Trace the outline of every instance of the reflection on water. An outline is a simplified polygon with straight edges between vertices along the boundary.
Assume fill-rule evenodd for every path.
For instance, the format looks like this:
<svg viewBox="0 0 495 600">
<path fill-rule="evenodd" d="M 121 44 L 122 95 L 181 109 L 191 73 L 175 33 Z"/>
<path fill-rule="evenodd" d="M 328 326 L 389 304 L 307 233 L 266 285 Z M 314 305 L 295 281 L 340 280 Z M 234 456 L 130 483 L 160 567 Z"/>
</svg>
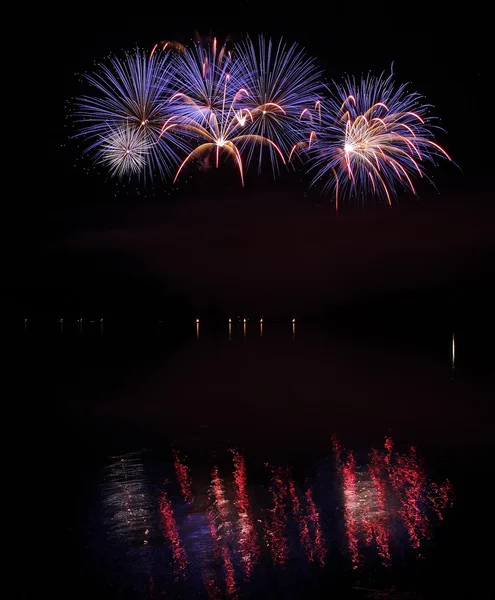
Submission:
<svg viewBox="0 0 495 600">
<path fill-rule="evenodd" d="M 75 316 L 58 323 L 58 314 L 44 327 L 34 318 L 19 324 L 22 374 L 14 379 L 21 397 L 33 397 L 41 391 L 53 401 L 42 410 L 53 410 L 60 457 L 73 456 L 76 465 L 60 479 L 67 491 L 67 502 L 53 504 L 57 515 L 66 507 L 71 546 L 63 555 L 74 578 L 86 588 L 80 597 L 131 598 L 347 598 L 352 588 L 411 589 L 423 592 L 423 599 L 453 597 L 459 588 L 470 590 L 462 597 L 484 597 L 470 593 L 473 585 L 484 585 L 488 554 L 483 549 L 489 538 L 473 517 L 483 501 L 475 491 L 493 466 L 493 347 L 484 331 L 481 340 L 470 330 L 450 326 L 444 329 L 391 328 L 379 334 L 336 333 L 292 315 L 280 323 L 233 312 L 218 325 L 195 315 L 185 326 L 188 336 L 168 336 L 168 322 L 151 324 L 146 334 L 106 317 L 104 336 L 101 321 L 86 319 L 79 328 Z M 131 454 L 126 451 L 143 447 L 153 450 Z M 109 594 L 97 594 L 107 581 Z"/>
<path fill-rule="evenodd" d="M 114 457 L 102 473 L 99 501 L 89 509 L 90 548 L 99 555 L 106 577 L 132 589 L 135 597 L 176 597 L 237 598 L 266 596 L 271 582 L 281 577 L 287 586 L 282 597 L 292 597 L 291 582 L 308 578 L 313 581 L 334 576 L 337 568 L 359 577 L 378 570 L 399 572 L 418 559 L 430 559 L 432 550 L 430 541 L 454 501 L 454 492 L 449 480 L 432 481 L 415 447 L 399 452 L 391 438 L 386 438 L 382 448 L 371 448 L 365 455 L 343 447 L 335 436 L 326 458 L 299 471 L 290 465 L 265 463 L 251 466 L 254 474 L 250 480 L 245 456 L 237 448 L 210 456 L 210 465 L 204 473 L 208 459 L 203 456 L 197 468 L 189 464 L 185 454 L 173 446 L 165 459 L 149 451 Z"/>
<path fill-rule="evenodd" d="M 147 536 L 149 532 L 149 525 L 151 520 L 150 511 L 150 500 L 147 493 L 143 467 L 140 457 L 134 454 L 129 454 L 122 458 L 116 457 L 112 463 L 106 467 L 106 473 L 102 487 L 103 507 L 109 538 L 125 540 L 130 546 L 148 543 Z"/>
</svg>

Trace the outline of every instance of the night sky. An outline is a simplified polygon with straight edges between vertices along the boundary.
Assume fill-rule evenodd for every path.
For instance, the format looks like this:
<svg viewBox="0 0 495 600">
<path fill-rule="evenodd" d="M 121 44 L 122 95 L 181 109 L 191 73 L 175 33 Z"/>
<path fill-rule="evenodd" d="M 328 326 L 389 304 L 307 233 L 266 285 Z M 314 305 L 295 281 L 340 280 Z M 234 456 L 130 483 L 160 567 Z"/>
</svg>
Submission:
<svg viewBox="0 0 495 600">
<path fill-rule="evenodd" d="M 418 5 L 404 6 L 332 7 L 327 15 L 312 6 L 270 9 L 248 1 L 228 6 L 204 3 L 168 8 L 155 5 L 111 12 L 79 7 L 51 14 L 49 10 L 40 19 L 41 42 L 29 57 L 40 80 L 34 114 L 36 150 L 27 149 L 6 210 L 4 297 L 19 314 L 138 313 L 145 307 L 157 316 L 164 306 L 190 314 L 220 315 L 239 312 L 277 316 L 327 314 L 338 308 L 355 312 L 355 306 L 381 311 L 391 297 L 395 307 L 413 303 L 439 311 L 465 309 L 475 304 L 488 309 L 494 297 L 492 283 L 495 252 L 492 157 L 490 149 L 487 18 L 472 4 L 460 14 L 451 6 L 444 11 Z M 110 55 L 139 46 L 149 50 L 159 40 L 174 39 L 187 43 L 196 32 L 203 36 L 267 35 L 300 43 L 325 71 L 326 78 L 339 80 L 346 74 L 389 72 L 393 62 L 397 82 L 406 82 L 423 95 L 447 132 L 437 138 L 459 167 L 445 161 L 429 171 L 438 189 L 425 182 L 418 185 L 420 200 L 404 193 L 395 206 L 343 207 L 337 219 L 330 200 L 309 187 L 309 177 L 301 171 L 283 174 L 275 183 L 270 172 L 260 177 L 248 170 L 244 189 L 229 163 L 174 186 L 158 184 L 152 189 L 133 184 L 118 186 L 80 157 L 80 150 L 70 137 L 67 104 L 84 90 L 77 75 Z"/>
</svg>

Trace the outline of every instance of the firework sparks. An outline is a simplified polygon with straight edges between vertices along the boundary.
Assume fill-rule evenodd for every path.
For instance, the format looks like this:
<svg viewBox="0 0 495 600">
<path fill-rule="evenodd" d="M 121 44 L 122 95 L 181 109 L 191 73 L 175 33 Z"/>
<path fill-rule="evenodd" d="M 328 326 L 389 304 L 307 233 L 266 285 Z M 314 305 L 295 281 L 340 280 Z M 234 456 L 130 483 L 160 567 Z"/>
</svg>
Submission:
<svg viewBox="0 0 495 600">
<path fill-rule="evenodd" d="M 180 574 L 184 574 L 186 570 L 188 562 L 185 550 L 181 541 L 173 509 L 172 504 L 167 495 L 166 491 L 164 490 L 160 499 L 159 507 L 164 529 L 163 530 L 164 537 L 168 540 L 171 546 L 174 568 L 174 572 L 177 578 Z"/>
<path fill-rule="evenodd" d="M 429 535 L 429 522 L 426 512 L 420 508 L 427 502 L 426 489 L 426 476 L 417 459 L 415 447 L 411 447 L 409 455 L 396 455 L 395 460 L 391 465 L 389 471 L 390 480 L 400 502 L 399 515 L 408 532 L 412 548 L 419 549 L 421 544 L 421 540 Z"/>
<path fill-rule="evenodd" d="M 216 554 L 221 560 L 223 564 L 225 579 L 225 587 L 228 595 L 233 595 L 236 591 L 235 572 L 229 547 L 232 541 L 233 531 L 230 517 L 229 502 L 225 496 L 225 492 L 222 481 L 219 475 L 218 468 L 214 466 L 212 481 L 209 494 L 211 503 L 207 511 L 207 518 L 211 534 L 215 544 L 215 550 Z"/>
<path fill-rule="evenodd" d="M 321 73 L 312 59 L 297 44 L 289 45 L 281 40 L 277 43 L 260 35 L 256 43 L 250 38 L 237 46 L 235 56 L 242 66 L 246 88 L 250 94 L 241 98 L 242 113 L 245 119 L 248 132 L 273 141 L 277 146 L 267 145 L 274 174 L 278 171 L 279 160 L 275 148 L 280 148 L 287 157 L 291 149 L 301 138 L 305 129 L 299 117 L 303 110 L 319 101 L 319 92 L 323 86 L 320 82 Z M 258 166 L 261 170 L 262 154 L 260 151 Z M 251 146 L 249 152 L 251 156 L 255 147 Z"/>
<path fill-rule="evenodd" d="M 174 456 L 174 466 L 176 474 L 177 479 L 183 496 L 186 502 L 191 502 L 194 500 L 194 496 L 192 492 L 192 488 L 190 472 L 189 468 L 179 456 L 178 452 L 175 448 L 173 452 Z"/>
<path fill-rule="evenodd" d="M 288 557 L 288 542 L 285 531 L 287 520 L 286 504 L 289 497 L 289 492 L 286 480 L 286 473 L 284 469 L 280 467 L 272 467 L 272 479 L 270 487 L 270 492 L 273 505 L 270 510 L 271 518 L 266 525 L 265 531 L 267 544 L 270 548 L 274 563 L 278 565 L 283 565 L 286 561 Z"/>
<path fill-rule="evenodd" d="M 151 178 L 158 173 L 165 181 L 175 173 L 174 182 L 188 163 L 213 156 L 217 168 L 222 154 L 234 162 L 243 186 L 245 172 L 258 150 L 258 171 L 264 163 L 263 156 L 268 155 L 274 176 L 279 173 L 280 165 L 289 163 L 297 156 L 308 155 L 313 185 L 322 182 L 322 192 L 334 194 L 337 211 L 340 197 L 378 198 L 389 203 L 403 191 L 416 192 L 414 179 L 428 177 L 426 169 L 440 158 L 451 160 L 448 154 L 435 140 L 435 134 L 441 129 L 429 113 L 430 107 L 417 92 L 408 93 L 405 84 L 396 85 L 392 73 L 388 76 L 347 77 L 342 84 L 324 85 L 321 80 L 322 72 L 300 46 L 259 36 L 256 41 L 249 39 L 233 45 L 231 50 L 214 40 L 210 43 L 197 41 L 190 47 L 171 41 L 162 41 L 147 52 L 137 50 L 121 59 L 115 57 L 85 78 L 95 94 L 81 96 L 75 102 L 74 120 L 79 130 L 75 137 L 86 141 L 85 152 L 109 169 L 111 175 Z"/>
<path fill-rule="evenodd" d="M 309 562 L 313 562 L 314 558 L 314 554 L 311 539 L 308 516 L 302 506 L 296 491 L 294 482 L 289 478 L 288 485 L 288 490 L 292 505 L 292 510 L 296 521 L 299 527 L 299 534 L 301 545 Z"/>
<path fill-rule="evenodd" d="M 423 103 L 422 98 L 418 93 L 407 93 L 406 84 L 396 86 L 392 73 L 387 77 L 363 77 L 358 82 L 350 76 L 341 85 L 334 83 L 333 88 L 321 112 L 321 126 L 317 128 L 316 142 L 310 146 L 312 160 L 309 169 L 314 174 L 312 185 L 323 179 L 323 193 L 334 192 L 337 209 L 340 194 L 349 197 L 376 197 L 385 199 L 389 205 L 402 189 L 416 194 L 413 179 L 427 177 L 426 168 L 427 163 L 435 165 L 439 156 L 451 160 L 443 148 L 434 141 L 434 133 L 440 129 L 429 114 L 430 105 Z"/>
<path fill-rule="evenodd" d="M 446 479 L 443 484 L 438 484 L 434 482 L 431 482 L 430 487 L 430 491 L 428 497 L 432 507 L 436 514 L 439 520 L 443 520 L 443 511 L 448 507 L 452 507 L 454 500 L 454 494 L 453 487 L 449 479 Z"/>
<path fill-rule="evenodd" d="M 259 559 L 260 552 L 254 522 L 251 511 L 247 489 L 247 479 L 244 458 L 237 450 L 232 450 L 233 455 L 234 467 L 233 475 L 236 491 L 236 498 L 235 503 L 238 510 L 239 544 L 241 558 L 247 578 L 249 578 L 255 565 Z"/>
<path fill-rule="evenodd" d="M 305 491 L 305 497 L 306 501 L 308 518 L 313 528 L 314 549 L 313 558 L 318 560 L 319 564 L 323 567 L 325 564 L 325 560 L 327 552 L 324 538 L 321 526 L 321 521 L 319 513 L 313 498 L 313 493 L 310 487 Z"/>
<path fill-rule="evenodd" d="M 220 154 L 225 152 L 234 162 L 239 172 L 242 185 L 244 185 L 244 167 L 242 155 L 245 148 L 253 144 L 269 145 L 285 164 L 284 154 L 274 141 L 262 135 L 245 129 L 246 122 L 253 119 L 253 113 L 243 107 L 242 100 L 249 96 L 249 90 L 245 87 L 240 61 L 233 61 L 225 46 L 218 47 L 215 39 L 212 45 L 205 48 L 200 43 L 182 53 L 176 55 L 175 84 L 179 90 L 170 97 L 170 105 L 179 117 L 180 123 L 179 129 L 190 137 L 197 145 L 180 164 L 175 176 L 175 181 L 186 164 L 205 155 L 214 154 L 216 167 L 218 167 Z"/>
<path fill-rule="evenodd" d="M 236 450 L 231 450 L 234 466 L 231 484 L 222 482 L 218 467 L 214 466 L 209 487 L 197 495 L 194 506 L 183 507 L 184 489 L 174 497 L 161 488 L 156 498 L 158 511 L 152 508 L 150 492 L 146 484 L 144 466 L 139 455 L 127 455 L 110 465 L 102 491 L 104 495 L 103 515 L 111 543 L 124 543 L 126 549 L 152 550 L 159 540 L 151 535 L 156 515 L 160 518 L 160 530 L 170 555 L 174 585 L 182 586 L 193 577 L 199 577 L 209 598 L 238 597 L 243 591 L 243 585 L 255 585 L 266 558 L 278 569 L 302 558 L 307 565 L 325 567 L 327 563 L 328 547 L 323 530 L 332 525 L 325 494 L 306 475 L 304 487 L 298 487 L 290 466 L 269 466 L 268 507 L 252 505 L 249 497 L 244 456 Z M 436 483 L 428 479 L 414 448 L 403 454 L 396 451 L 392 438 L 386 438 L 384 448 L 371 450 L 364 463 L 360 463 L 353 452 L 343 448 L 334 435 L 333 446 L 337 460 L 337 471 L 343 511 L 337 513 L 338 525 L 344 525 L 346 551 L 352 568 L 360 573 L 370 560 L 380 560 L 383 566 L 390 566 L 398 546 L 412 550 L 420 558 L 424 541 L 433 533 L 434 518 L 441 521 L 447 508 L 453 504 L 454 496 L 451 482 Z M 159 582 L 149 569 L 138 572 L 146 574 L 146 585 L 151 594 L 159 595 Z M 189 471 L 174 450 L 176 475 L 189 483 Z M 261 536 L 266 542 L 266 549 L 259 548 Z M 254 564 L 262 564 L 260 571 L 254 571 Z M 260 523 L 259 539 L 254 525 Z"/>
<path fill-rule="evenodd" d="M 349 457 L 342 467 L 342 471 L 344 488 L 345 510 L 344 516 L 346 525 L 346 530 L 351 560 L 355 570 L 359 564 L 358 539 L 358 527 L 356 511 L 358 504 L 358 497 L 356 475 L 356 467 L 354 457 L 351 452 Z"/>
<path fill-rule="evenodd" d="M 100 64 L 99 70 L 84 77 L 95 92 L 93 96 L 85 95 L 75 100 L 74 121 L 78 129 L 76 137 L 83 138 L 87 144 L 85 151 L 93 155 L 95 161 L 108 165 L 113 176 L 148 174 L 152 180 L 154 171 L 164 178 L 168 176 L 180 161 L 178 152 L 187 150 L 184 139 L 177 135 L 171 137 L 175 118 L 168 104 L 173 64 L 166 52 L 154 53 L 150 59 L 141 49 L 122 58 L 113 57 L 108 64 Z"/>
<path fill-rule="evenodd" d="M 103 136 L 101 140 L 101 144 L 98 150 L 96 161 L 108 167 L 111 176 L 116 176 L 121 179 L 125 176 L 139 175 L 147 165 L 146 158 L 151 147 L 149 141 L 142 130 L 133 128 L 127 123 L 124 125 L 119 125 L 113 128 L 109 126 L 107 135 Z"/>
<path fill-rule="evenodd" d="M 299 527 L 299 534 L 302 547 L 309 563 L 318 561 L 321 567 L 325 565 L 326 550 L 325 543 L 321 527 L 319 513 L 314 502 L 311 488 L 308 488 L 304 494 L 302 501 L 300 500 L 296 490 L 294 481 L 289 476 L 287 479 L 288 491 L 291 501 L 293 514 Z"/>
<path fill-rule="evenodd" d="M 369 473 L 375 489 L 376 497 L 377 513 L 373 522 L 373 533 L 377 547 L 378 553 L 385 567 L 390 565 L 390 553 L 389 549 L 390 533 L 387 516 L 386 507 L 386 482 L 383 476 L 383 472 L 386 471 L 384 457 L 374 448 L 371 453 L 371 459 L 368 468 Z"/>
</svg>

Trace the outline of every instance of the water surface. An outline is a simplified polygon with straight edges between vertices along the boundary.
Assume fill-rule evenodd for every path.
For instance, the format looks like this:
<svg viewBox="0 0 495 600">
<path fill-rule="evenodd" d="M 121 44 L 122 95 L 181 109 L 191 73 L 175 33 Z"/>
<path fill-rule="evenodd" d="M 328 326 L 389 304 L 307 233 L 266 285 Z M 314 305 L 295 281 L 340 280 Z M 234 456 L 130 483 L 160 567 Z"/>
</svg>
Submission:
<svg viewBox="0 0 495 600">
<path fill-rule="evenodd" d="M 489 339 L 485 343 L 467 330 L 428 329 L 341 333 L 320 324 L 299 322 L 261 323 L 259 317 L 220 322 L 186 323 L 182 334 L 171 336 L 166 320 L 137 327 L 108 319 L 101 322 L 96 315 L 81 322 L 27 323 L 19 333 L 16 347 L 26 376 L 18 382 L 21 389 L 50 398 L 43 410 L 57 426 L 50 429 L 53 447 L 49 463 L 64 502 L 57 507 L 57 533 L 72 597 L 185 598 L 244 598 L 371 597 L 371 590 L 399 590 L 436 598 L 483 585 L 476 571 L 487 561 L 475 495 L 483 478 L 488 484 L 492 450 L 490 413 L 494 389 Z"/>
</svg>

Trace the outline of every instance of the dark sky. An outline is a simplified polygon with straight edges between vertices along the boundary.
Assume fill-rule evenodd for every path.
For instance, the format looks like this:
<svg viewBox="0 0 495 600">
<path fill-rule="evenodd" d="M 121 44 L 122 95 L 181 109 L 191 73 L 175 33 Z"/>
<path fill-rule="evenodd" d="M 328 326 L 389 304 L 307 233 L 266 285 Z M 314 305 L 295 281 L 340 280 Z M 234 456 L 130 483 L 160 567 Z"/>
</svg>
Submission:
<svg viewBox="0 0 495 600">
<path fill-rule="evenodd" d="M 43 40 L 31 57 L 40 78 L 37 105 L 43 118 L 34 115 L 37 154 L 19 168 L 13 202 L 8 202 L 5 233 L 9 251 L 3 278 L 8 298 L 23 309 L 82 310 L 87 302 L 109 306 L 119 298 L 124 305 L 140 306 L 146 296 L 181 298 L 190 309 L 232 310 L 318 311 L 337 302 L 359 302 L 390 293 L 425 293 L 434 288 L 451 289 L 491 288 L 491 266 L 494 254 L 493 169 L 490 155 L 487 18 L 475 4 L 464 5 L 461 13 L 452 4 L 443 10 L 419 5 L 328 6 L 328 14 L 314 3 L 287 8 L 243 1 L 230 5 L 207 3 L 170 7 L 170 3 L 121 7 L 112 12 L 83 5 L 41 15 L 39 30 Z M 243 190 L 230 170 L 200 174 L 196 180 L 169 195 L 164 185 L 148 191 L 130 185 L 115 196 L 115 188 L 100 171 L 87 174 L 74 143 L 68 140 L 67 103 L 82 90 L 76 73 L 90 70 L 110 53 L 140 47 L 149 49 L 162 39 L 189 40 L 197 30 L 202 35 L 265 34 L 298 42 L 317 60 L 329 79 L 351 74 L 388 71 L 393 61 L 397 81 L 408 82 L 432 104 L 447 132 L 440 141 L 461 168 L 445 163 L 433 173 L 439 194 L 430 186 L 420 186 L 420 202 L 406 196 L 393 208 L 343 209 L 338 222 L 328 201 L 307 188 L 308 180 L 301 174 L 286 174 L 274 184 L 249 173 Z"/>
</svg>

